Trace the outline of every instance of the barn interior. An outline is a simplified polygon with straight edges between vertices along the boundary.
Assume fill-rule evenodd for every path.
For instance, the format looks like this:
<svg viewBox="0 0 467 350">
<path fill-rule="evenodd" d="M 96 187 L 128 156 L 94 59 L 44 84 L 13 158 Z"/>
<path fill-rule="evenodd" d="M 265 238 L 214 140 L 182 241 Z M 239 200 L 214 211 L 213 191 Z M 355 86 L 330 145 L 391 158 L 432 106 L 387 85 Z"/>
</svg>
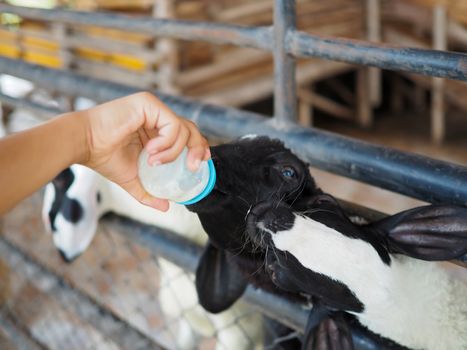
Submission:
<svg viewBox="0 0 467 350">
<path fill-rule="evenodd" d="M 89 249 L 71 263 L 64 262 L 44 226 L 41 210 L 44 193 L 42 189 L 0 218 L 0 349 L 171 349 L 183 348 L 177 342 L 191 321 L 185 322 L 199 305 L 182 308 L 178 315 L 166 315 L 161 305 L 160 290 L 165 287 L 178 296 L 181 280 L 194 280 L 193 269 L 162 277 L 160 258 L 142 233 L 129 227 L 127 220 L 110 213 L 101 220 Z M 140 90 L 155 91 L 216 105 L 257 113 L 270 117 L 274 115 L 275 73 L 274 58 L 271 52 L 248 47 L 155 36 L 143 31 L 116 29 L 99 23 L 75 24 L 38 15 L 24 16 L 11 10 L 13 6 L 94 14 L 123 15 L 138 21 L 139 17 L 250 26 L 272 26 L 274 22 L 274 1 L 270 0 L 7 0 L 0 2 L 0 57 L 125 85 Z M 424 156 L 467 167 L 467 80 L 416 74 L 409 71 L 389 70 L 314 57 L 296 59 L 296 95 L 294 120 L 302 127 L 327 131 L 376 145 Z M 296 0 L 296 25 L 298 30 L 315 35 L 349 39 L 393 46 L 467 53 L 467 1 L 457 0 Z M 60 112 L 86 108 L 98 102 L 84 96 L 70 95 L 12 75 L 0 69 L 0 136 L 18 132 L 42 123 Z M 420 199 L 397 193 L 323 170 L 319 165 L 310 164 L 310 171 L 322 189 L 340 199 L 387 215 L 428 203 Z M 274 348 L 274 342 L 260 347 L 243 325 L 253 313 L 263 315 L 267 307 L 255 308 L 253 294 L 244 302 L 254 306 L 249 311 L 234 315 L 220 327 L 211 325 L 205 333 L 194 334 L 191 349 L 230 349 L 229 344 L 222 344 L 222 329 L 239 331 L 246 342 L 245 349 Z M 467 272 L 465 262 L 446 263 L 446 267 L 467 283 Z M 212 145 L 228 141 L 222 137 L 210 137 Z M 304 314 L 297 313 L 287 325 L 296 324 Z M 214 323 L 209 317 L 205 316 L 200 322 Z M 192 241 L 188 246 L 199 252 Z"/>
</svg>

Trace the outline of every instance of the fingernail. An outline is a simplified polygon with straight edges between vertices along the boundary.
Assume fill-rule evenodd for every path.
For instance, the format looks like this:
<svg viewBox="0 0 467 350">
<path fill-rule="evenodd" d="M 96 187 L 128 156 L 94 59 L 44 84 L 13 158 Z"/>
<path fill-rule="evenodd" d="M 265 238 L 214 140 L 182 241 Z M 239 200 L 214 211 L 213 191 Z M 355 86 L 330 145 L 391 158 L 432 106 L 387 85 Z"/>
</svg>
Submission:
<svg viewBox="0 0 467 350">
<path fill-rule="evenodd" d="M 210 159 L 211 157 L 211 153 L 209 147 L 205 153 L 204 157 L 207 159 Z"/>
<path fill-rule="evenodd" d="M 194 169 L 195 171 L 199 170 L 201 162 L 201 160 L 199 159 L 195 159 L 194 162 Z"/>
</svg>

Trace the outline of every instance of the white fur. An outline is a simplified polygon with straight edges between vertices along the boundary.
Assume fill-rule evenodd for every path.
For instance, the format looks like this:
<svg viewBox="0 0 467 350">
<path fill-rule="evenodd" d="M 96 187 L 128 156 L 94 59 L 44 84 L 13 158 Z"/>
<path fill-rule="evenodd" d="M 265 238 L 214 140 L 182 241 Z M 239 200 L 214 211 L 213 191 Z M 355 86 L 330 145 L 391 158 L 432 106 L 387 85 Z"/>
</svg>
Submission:
<svg viewBox="0 0 467 350">
<path fill-rule="evenodd" d="M 350 238 L 323 224 L 302 216 L 297 216 L 292 230 L 272 234 L 272 240 L 278 249 L 288 252 L 297 258 L 302 265 L 314 271 L 325 275 L 348 286 L 365 306 L 364 312 L 356 315 L 362 324 L 374 332 L 410 348 L 432 350 L 467 349 L 467 286 L 452 277 L 436 263 L 422 261 L 402 256 L 392 256 L 392 261 L 390 266 L 383 263 L 376 251 L 370 244 L 362 240 Z"/>
<path fill-rule="evenodd" d="M 17 98 L 21 98 L 27 95 L 33 91 L 34 87 L 33 83 L 29 81 L 20 78 L 5 74 L 1 74 L 0 77 L 0 91 L 9 96 Z"/>
<path fill-rule="evenodd" d="M 183 206 L 171 203 L 168 213 L 160 212 L 141 204 L 117 185 L 109 181 L 93 171 L 81 165 L 73 165 L 71 169 L 75 177 L 74 181 L 67 192 L 68 197 L 76 199 L 84 208 L 84 216 L 76 225 L 65 220 L 62 215 L 58 213 L 55 223 L 57 231 L 53 233 L 54 244 L 70 259 L 79 256 L 89 246 L 95 233 L 100 216 L 111 211 L 144 223 L 171 230 L 200 245 L 206 243 L 207 237 L 196 214 L 190 212 Z M 242 302 L 237 303 L 227 311 L 214 315 L 207 312 L 199 305 L 193 276 L 167 260 L 159 258 L 160 278 L 159 301 L 163 312 L 172 325 L 176 319 L 178 330 L 176 340 L 178 349 L 195 349 L 197 334 L 205 336 L 217 336 L 216 349 L 236 350 L 249 349 L 259 346 L 262 338 L 261 316 Z M 46 227 L 50 226 L 48 215 L 54 196 L 54 188 L 52 184 L 48 184 L 44 195 L 43 218 Z M 101 203 L 97 203 L 97 192 L 100 192 Z"/>
</svg>

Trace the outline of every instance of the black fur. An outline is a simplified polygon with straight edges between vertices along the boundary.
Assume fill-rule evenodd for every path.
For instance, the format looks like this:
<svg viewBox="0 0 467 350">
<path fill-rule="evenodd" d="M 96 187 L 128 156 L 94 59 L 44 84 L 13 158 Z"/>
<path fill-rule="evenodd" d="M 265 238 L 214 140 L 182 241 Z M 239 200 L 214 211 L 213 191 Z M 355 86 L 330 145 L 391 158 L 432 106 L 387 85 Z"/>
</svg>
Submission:
<svg viewBox="0 0 467 350">
<path fill-rule="evenodd" d="M 268 234 L 256 227 L 259 220 L 269 231 L 288 230 L 293 226 L 295 213 L 307 216 L 349 237 L 366 241 L 375 249 L 384 263 L 390 265 L 390 253 L 398 253 L 420 258 L 436 260 L 455 257 L 467 253 L 467 209 L 447 206 L 433 207 L 405 212 L 391 218 L 360 226 L 352 223 L 334 198 L 323 193 L 316 185 L 308 170 L 307 165 L 295 156 L 278 141 L 260 137 L 217 146 L 211 149 L 217 175 L 217 182 L 212 193 L 201 201 L 187 208 L 197 213 L 205 230 L 209 236 L 210 246 L 198 266 L 197 289 L 200 296 L 207 295 L 212 299 L 200 297 L 201 305 L 219 312 L 231 305 L 241 294 L 248 281 L 256 286 L 301 302 L 309 301 L 311 297 L 316 298 L 326 308 L 358 312 L 364 311 L 364 306 L 344 284 L 305 268 L 292 256 L 275 251 L 276 255 L 267 253 L 272 246 Z M 307 348 L 325 349 L 318 344 L 343 344 L 350 349 L 348 332 L 340 321 L 331 321 L 321 327 L 311 339 L 308 330 L 303 346 Z M 237 281 L 233 284 L 230 276 L 236 276 Z M 328 342 L 323 340 L 332 338 L 336 341 Z M 416 239 L 421 233 L 422 239 Z"/>
<path fill-rule="evenodd" d="M 346 350 L 352 350 L 354 349 L 352 337 L 348 321 L 345 318 L 345 314 L 341 312 L 329 312 L 329 309 L 319 304 L 315 304 L 308 318 L 302 346 L 302 350 L 327 350 L 331 349 Z"/>
<path fill-rule="evenodd" d="M 56 231 L 55 223 L 55 219 L 60 209 L 65 205 L 67 206 L 66 214 L 64 214 L 68 220 L 76 223 L 82 216 L 82 209 L 79 203 L 74 203 L 73 200 L 67 197 L 66 194 L 67 191 L 72 184 L 75 178 L 73 173 L 69 167 L 57 175 L 52 182 L 54 187 L 55 193 L 54 201 L 48 214 L 49 216 L 52 231 Z"/>
<path fill-rule="evenodd" d="M 256 202 L 266 200 L 281 201 L 299 209 L 302 204 L 301 199 L 320 192 L 309 172 L 307 165 L 290 152 L 280 141 L 270 139 L 266 137 L 247 139 L 210 148 L 217 173 L 217 181 L 213 191 L 210 195 L 198 203 L 188 206 L 189 210 L 197 213 L 213 247 L 227 251 L 231 257 L 230 261 L 245 275 L 245 284 L 248 280 L 255 285 L 276 293 L 285 295 L 292 299 L 303 301 L 304 297 L 285 292 L 276 287 L 269 278 L 264 269 L 265 254 L 256 247 L 248 238 L 246 234 L 246 218 L 249 211 Z M 213 260 L 206 259 L 199 265 L 198 270 L 209 271 L 213 269 Z M 200 283 L 197 278 L 198 290 L 201 293 L 213 294 L 212 286 Z M 219 290 L 214 294 L 223 295 L 230 299 L 232 295 L 226 290 Z M 215 283 L 217 287 L 222 288 L 223 283 Z M 226 300 L 225 305 L 230 304 L 233 300 Z M 201 304 L 208 308 L 214 306 Z M 210 264 L 206 268 L 201 265 Z"/>
<path fill-rule="evenodd" d="M 217 313 L 227 309 L 242 295 L 247 285 L 247 281 L 244 275 L 235 264 L 231 262 L 232 258 L 227 251 L 218 249 L 208 243 L 202 256 L 196 274 L 196 285 L 200 303 L 208 311 L 212 313 Z M 205 286 L 211 287 L 206 289 Z"/>
<path fill-rule="evenodd" d="M 448 260 L 457 258 L 467 253 L 467 208 L 451 205 L 430 205 L 405 211 L 374 223 L 367 226 L 367 232 L 369 231 L 372 235 L 384 240 L 388 251 L 413 257 L 419 259 L 433 261 Z"/>
<path fill-rule="evenodd" d="M 328 276 L 323 275 L 306 268 L 293 256 L 280 251 L 267 254 L 267 262 L 266 269 L 272 281 L 280 288 L 289 292 L 299 294 L 307 294 L 318 298 L 322 304 L 330 308 L 334 309 L 357 312 L 363 312 L 364 306 L 346 285 L 340 282 L 334 280 Z"/>
</svg>

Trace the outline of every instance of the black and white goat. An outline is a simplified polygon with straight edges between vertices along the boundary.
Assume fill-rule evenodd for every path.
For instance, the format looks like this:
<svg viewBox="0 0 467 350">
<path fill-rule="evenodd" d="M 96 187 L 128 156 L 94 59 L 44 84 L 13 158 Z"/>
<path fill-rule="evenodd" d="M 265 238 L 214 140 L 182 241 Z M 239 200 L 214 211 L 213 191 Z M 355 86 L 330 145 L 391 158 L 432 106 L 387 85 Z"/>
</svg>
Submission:
<svg viewBox="0 0 467 350">
<path fill-rule="evenodd" d="M 107 212 L 113 212 L 144 223 L 168 229 L 202 246 L 206 242 L 207 236 L 200 224 L 198 217 L 181 205 L 171 204 L 170 210 L 166 213 L 159 212 L 141 204 L 118 186 L 88 168 L 78 165 L 74 165 L 60 173 L 46 188 L 43 205 L 43 221 L 52 235 L 54 243 L 64 259 L 70 261 L 82 254 L 90 244 L 96 232 L 99 218 Z M 195 349 L 197 336 L 217 336 L 216 349 L 234 350 L 258 347 L 262 339 L 261 315 L 253 311 L 244 303 L 238 303 L 232 308 L 222 313 L 215 315 L 208 313 L 199 306 L 194 281 L 194 275 L 184 272 L 181 268 L 162 258 L 158 258 L 160 277 L 160 286 L 158 298 L 162 311 L 177 327 L 176 345 L 177 349 Z"/>
<path fill-rule="evenodd" d="M 320 302 L 331 308 L 347 311 L 355 315 L 362 324 L 372 331 L 407 347 L 415 349 L 467 349 L 467 286 L 435 263 L 416 259 L 439 260 L 449 259 L 467 253 L 467 209 L 453 206 L 437 205 L 415 208 L 365 226 L 356 226 L 347 218 L 334 199 L 327 195 L 318 195 L 311 199 L 306 211 L 295 212 L 288 206 L 278 203 L 264 202 L 254 206 L 248 216 L 248 234 L 257 246 L 269 252 L 266 257 L 266 269 L 275 285 L 291 292 L 310 294 L 319 298 Z"/>
<path fill-rule="evenodd" d="M 372 224 L 357 226 L 348 219 L 335 200 L 318 189 L 309 173 L 307 166 L 280 143 L 266 138 L 253 138 L 211 148 L 218 177 L 216 185 L 210 196 L 188 208 L 198 214 L 210 241 L 198 268 L 196 284 L 202 305 L 212 312 L 224 311 L 244 292 L 247 281 L 290 298 L 301 299 L 308 295 L 330 310 L 343 310 L 355 315 L 361 323 L 373 332 L 407 347 L 418 349 L 467 349 L 467 288 L 464 284 L 453 278 L 436 263 L 418 260 L 446 260 L 465 254 L 467 250 L 467 209 L 448 205 L 435 205 L 409 210 Z M 314 342 L 308 334 L 304 342 Z"/>
</svg>

